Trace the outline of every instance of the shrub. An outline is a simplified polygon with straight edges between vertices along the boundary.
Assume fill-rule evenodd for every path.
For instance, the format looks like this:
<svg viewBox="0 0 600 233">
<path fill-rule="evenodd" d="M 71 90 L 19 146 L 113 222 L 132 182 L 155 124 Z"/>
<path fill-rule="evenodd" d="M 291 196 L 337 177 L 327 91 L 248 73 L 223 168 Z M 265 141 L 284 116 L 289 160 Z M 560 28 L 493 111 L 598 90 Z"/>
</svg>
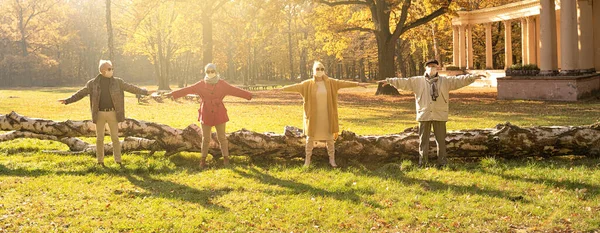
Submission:
<svg viewBox="0 0 600 233">
<path fill-rule="evenodd" d="M 520 64 L 514 64 L 510 66 L 509 69 L 516 70 L 522 70 L 522 65 Z"/>
<path fill-rule="evenodd" d="M 539 69 L 536 64 L 528 64 L 524 65 L 520 64 L 512 64 L 509 69 L 516 70 L 539 70 Z"/>
<path fill-rule="evenodd" d="M 534 64 L 529 64 L 523 65 L 519 64 L 515 64 L 510 66 L 511 67 L 506 70 L 506 76 L 535 76 L 539 74 L 540 69 Z"/>
<path fill-rule="evenodd" d="M 528 64 L 526 65 L 525 65 L 521 68 L 524 70 L 540 70 L 536 64 Z"/>
<path fill-rule="evenodd" d="M 460 71 L 461 69 L 459 67 L 455 66 L 447 66 L 445 67 L 446 71 Z"/>
</svg>

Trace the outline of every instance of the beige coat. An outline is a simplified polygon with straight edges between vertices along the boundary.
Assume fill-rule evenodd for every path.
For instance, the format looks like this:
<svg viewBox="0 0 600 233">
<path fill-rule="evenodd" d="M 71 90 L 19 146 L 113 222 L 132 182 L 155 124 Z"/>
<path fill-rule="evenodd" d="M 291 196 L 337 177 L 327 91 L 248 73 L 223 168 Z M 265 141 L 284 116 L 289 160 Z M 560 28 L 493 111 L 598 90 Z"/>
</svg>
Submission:
<svg viewBox="0 0 600 233">
<path fill-rule="evenodd" d="M 303 105 L 304 109 L 304 132 L 306 136 L 314 137 L 315 133 L 316 122 L 312 120 L 316 117 L 316 96 L 317 86 L 314 79 L 309 79 L 297 84 L 290 85 L 283 87 L 283 91 L 294 92 L 300 93 L 304 101 Z M 353 87 L 359 86 L 357 82 L 352 82 L 334 79 L 327 77 L 323 78 L 328 95 L 327 101 L 330 131 L 336 139 L 339 132 L 337 103 L 338 97 L 338 90 L 342 88 Z"/>
<path fill-rule="evenodd" d="M 462 75 L 453 77 L 439 76 L 438 82 L 439 96 L 436 101 L 433 101 L 431 97 L 431 89 L 424 76 L 419 76 L 408 78 L 387 78 L 386 81 L 391 85 L 400 90 L 412 91 L 415 95 L 416 109 L 417 114 L 416 119 L 418 121 L 448 121 L 449 99 L 449 91 L 461 88 L 474 82 L 476 78 L 471 75 Z"/>
</svg>

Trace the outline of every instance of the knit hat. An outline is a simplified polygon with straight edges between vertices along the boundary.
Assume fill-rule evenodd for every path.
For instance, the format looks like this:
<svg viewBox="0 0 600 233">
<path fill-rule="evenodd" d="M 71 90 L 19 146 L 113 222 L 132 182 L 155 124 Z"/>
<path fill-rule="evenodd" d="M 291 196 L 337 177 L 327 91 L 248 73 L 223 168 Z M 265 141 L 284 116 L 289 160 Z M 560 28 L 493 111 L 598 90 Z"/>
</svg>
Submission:
<svg viewBox="0 0 600 233">
<path fill-rule="evenodd" d="M 439 65 L 439 62 L 438 61 L 434 59 L 432 59 L 428 60 L 426 63 L 425 61 L 425 66 L 428 66 L 430 64 L 434 64 Z"/>
<path fill-rule="evenodd" d="M 211 69 L 215 71 L 216 71 L 216 65 L 212 63 L 210 63 L 206 65 L 205 68 L 205 72 L 210 69 Z"/>
</svg>

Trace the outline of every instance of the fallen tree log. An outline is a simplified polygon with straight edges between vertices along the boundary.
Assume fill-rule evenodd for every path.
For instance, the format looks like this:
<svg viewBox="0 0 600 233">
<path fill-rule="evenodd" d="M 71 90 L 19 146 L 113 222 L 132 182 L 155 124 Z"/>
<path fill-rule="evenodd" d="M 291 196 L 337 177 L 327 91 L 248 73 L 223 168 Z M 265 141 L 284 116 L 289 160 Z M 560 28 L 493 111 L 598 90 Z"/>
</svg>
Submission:
<svg viewBox="0 0 600 233">
<path fill-rule="evenodd" d="M 545 126 L 522 128 L 506 122 L 489 129 L 474 129 L 449 132 L 446 139 L 449 157 L 499 157 L 510 158 L 532 156 L 541 156 L 545 157 L 567 155 L 599 156 L 600 152 L 600 123 L 586 126 Z M 42 119 L 29 118 L 13 112 L 7 115 L 0 115 L 0 130 L 10 132 L 0 135 L 0 142 L 21 138 L 32 138 L 59 141 L 69 146 L 71 152 L 85 152 L 93 154 L 96 147 L 75 137 L 95 137 L 95 125 L 90 121 L 69 121 L 59 122 Z M 143 151 L 165 151 L 167 156 L 183 151 L 200 152 L 202 140 L 200 127 L 193 124 L 182 130 L 173 128 L 167 125 L 130 119 L 124 122 L 120 123 L 120 133 L 125 139 L 122 143 L 122 152 Z M 382 162 L 408 158 L 415 158 L 418 154 L 419 141 L 416 126 L 397 134 L 377 136 L 361 136 L 349 131 L 343 131 L 336 143 L 336 154 L 341 158 L 373 162 Z M 303 157 L 305 140 L 300 129 L 286 126 L 283 134 L 269 133 L 258 133 L 244 129 L 228 134 L 230 153 L 233 155 L 268 158 L 273 157 L 288 158 Z M 209 152 L 218 157 L 220 153 L 215 133 L 213 133 Z M 315 149 L 315 155 L 326 155 L 324 149 Z M 435 155 L 435 145 L 432 138 L 431 154 Z M 109 152 L 113 149 L 108 143 L 104 149 Z M 318 143 L 320 147 L 324 147 L 324 143 Z"/>
</svg>

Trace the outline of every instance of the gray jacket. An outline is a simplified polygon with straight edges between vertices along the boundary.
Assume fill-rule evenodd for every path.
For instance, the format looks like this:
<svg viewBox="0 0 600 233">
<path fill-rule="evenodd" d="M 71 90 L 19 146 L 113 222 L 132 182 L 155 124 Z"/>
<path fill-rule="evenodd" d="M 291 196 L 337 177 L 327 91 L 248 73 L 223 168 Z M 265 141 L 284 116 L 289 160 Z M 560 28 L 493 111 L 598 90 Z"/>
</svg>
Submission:
<svg viewBox="0 0 600 233">
<path fill-rule="evenodd" d="M 147 90 L 128 83 L 119 78 L 112 77 L 109 86 L 110 94 L 115 110 L 118 122 L 122 122 L 125 120 L 124 107 L 124 91 L 136 94 L 148 95 L 148 91 Z M 87 84 L 66 100 L 66 105 L 77 101 L 89 95 L 90 99 L 90 107 L 92 115 L 92 119 L 95 124 L 97 122 L 99 107 L 101 86 L 100 88 L 100 79 L 104 78 L 100 73 L 97 77 L 87 82 Z"/>
<path fill-rule="evenodd" d="M 439 76 L 438 83 L 439 96 L 436 101 L 433 101 L 431 97 L 431 89 L 424 76 L 419 76 L 408 78 L 387 78 L 386 81 L 391 85 L 398 89 L 409 91 L 411 91 L 415 94 L 416 110 L 417 114 L 416 119 L 418 121 L 448 121 L 449 99 L 449 91 L 469 85 L 475 81 L 475 76 L 469 75 L 461 75 L 453 77 Z"/>
</svg>

